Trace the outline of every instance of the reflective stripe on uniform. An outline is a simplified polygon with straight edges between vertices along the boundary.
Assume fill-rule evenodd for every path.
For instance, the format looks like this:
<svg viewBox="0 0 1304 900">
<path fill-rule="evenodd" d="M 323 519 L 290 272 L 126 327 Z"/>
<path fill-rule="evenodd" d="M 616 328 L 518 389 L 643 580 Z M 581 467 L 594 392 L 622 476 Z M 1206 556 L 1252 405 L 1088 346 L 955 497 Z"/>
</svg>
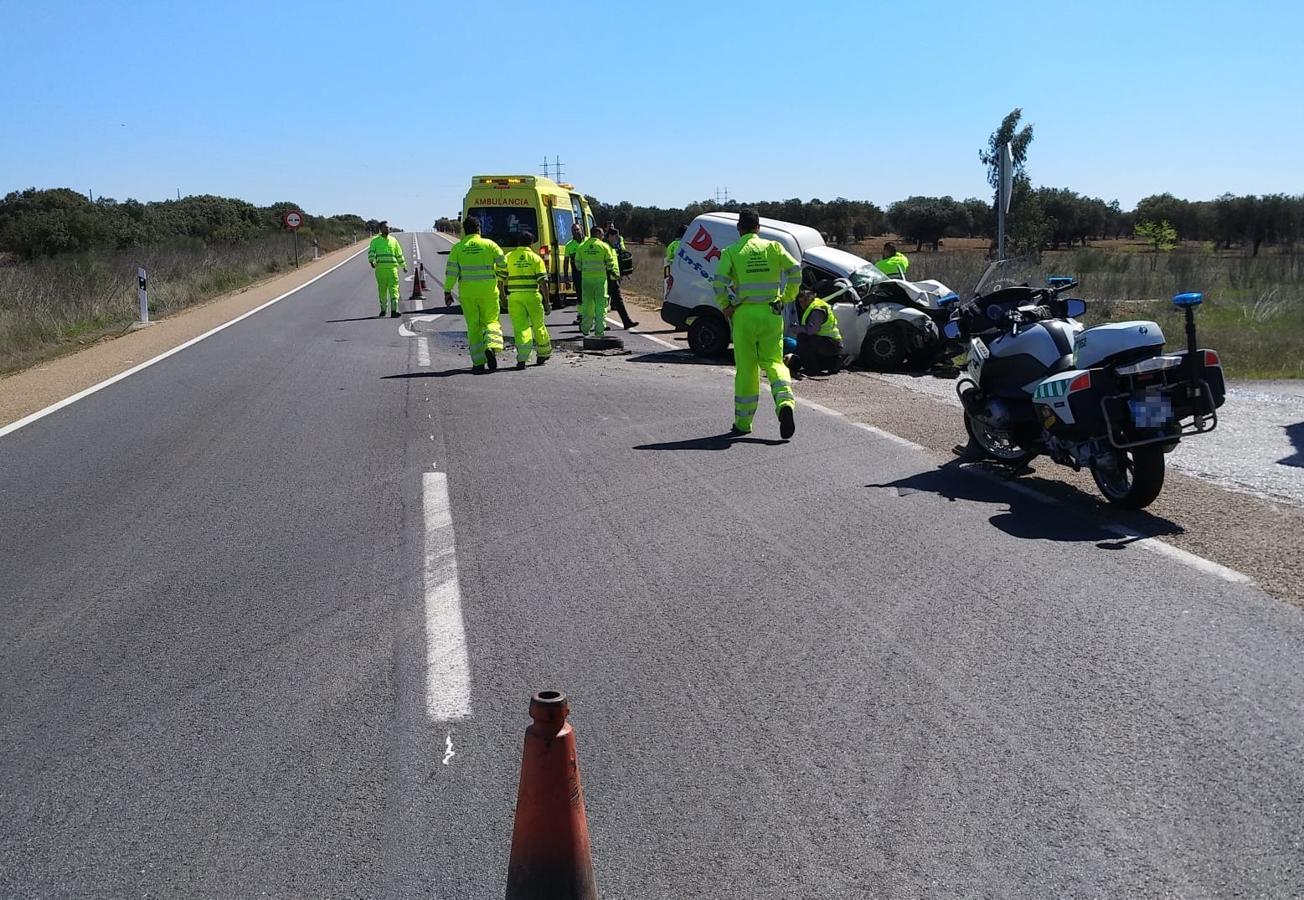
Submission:
<svg viewBox="0 0 1304 900">
<path fill-rule="evenodd" d="M 743 283 L 739 285 L 739 291 L 779 290 L 782 285 L 778 282 L 758 282 L 756 283 Z"/>
</svg>

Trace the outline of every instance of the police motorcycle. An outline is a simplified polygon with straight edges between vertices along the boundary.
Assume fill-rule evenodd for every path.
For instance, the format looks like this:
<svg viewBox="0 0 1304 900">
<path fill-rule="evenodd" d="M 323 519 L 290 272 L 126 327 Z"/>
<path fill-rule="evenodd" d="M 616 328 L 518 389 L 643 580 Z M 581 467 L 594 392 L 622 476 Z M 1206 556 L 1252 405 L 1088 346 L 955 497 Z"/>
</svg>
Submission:
<svg viewBox="0 0 1304 900">
<path fill-rule="evenodd" d="M 1165 354 L 1165 338 L 1158 323 L 1151 321 L 1116 322 L 1085 328 L 1076 319 L 1087 310 L 1084 300 L 1060 297 L 1079 284 L 1069 277 L 1050 277 L 1045 288 L 988 279 L 995 269 L 990 266 L 973 300 L 961 305 L 943 329 L 949 338 L 967 341 L 966 365 L 956 385 L 969 438 L 964 456 L 990 458 L 1019 469 L 1041 453 L 1077 471 L 1087 467 L 1108 503 L 1124 509 L 1144 509 L 1162 492 L 1166 456 L 1182 438 L 1214 430 L 1225 395 L 1225 383 L 1218 353 L 1198 346 L 1193 311 L 1203 300 L 1201 293 L 1180 293 L 1172 302 L 1185 313 L 1186 349 Z"/>
</svg>

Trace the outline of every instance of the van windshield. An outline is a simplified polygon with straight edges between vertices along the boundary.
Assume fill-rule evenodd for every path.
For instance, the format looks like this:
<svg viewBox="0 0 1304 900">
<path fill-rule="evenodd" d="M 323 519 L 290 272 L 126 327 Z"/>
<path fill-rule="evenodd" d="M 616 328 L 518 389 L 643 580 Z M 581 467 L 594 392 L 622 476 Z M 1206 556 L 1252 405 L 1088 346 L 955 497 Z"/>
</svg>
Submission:
<svg viewBox="0 0 1304 900">
<path fill-rule="evenodd" d="M 480 222 L 482 236 L 498 242 L 527 229 L 537 237 L 539 233 L 537 217 L 534 209 L 527 207 L 499 208 L 486 207 L 471 207 L 468 211 L 468 216 Z"/>
</svg>

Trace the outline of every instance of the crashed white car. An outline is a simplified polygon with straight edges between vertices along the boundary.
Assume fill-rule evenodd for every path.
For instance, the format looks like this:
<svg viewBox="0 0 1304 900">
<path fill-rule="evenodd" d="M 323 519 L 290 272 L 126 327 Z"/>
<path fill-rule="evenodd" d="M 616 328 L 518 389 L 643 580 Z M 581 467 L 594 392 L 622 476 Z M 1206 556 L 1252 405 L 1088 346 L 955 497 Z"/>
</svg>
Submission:
<svg viewBox="0 0 1304 900">
<path fill-rule="evenodd" d="M 835 248 L 824 246 L 807 248 L 803 253 L 803 285 L 822 297 L 836 296 L 831 300 L 842 336 L 846 362 L 855 361 L 868 368 L 885 371 L 897 369 L 909 362 L 925 366 L 944 354 L 947 342 L 941 331 L 959 297 L 946 286 L 934 280 L 911 282 L 887 276 L 863 258 Z M 785 315 L 791 325 L 796 323 L 798 312 L 794 307 Z"/>
</svg>

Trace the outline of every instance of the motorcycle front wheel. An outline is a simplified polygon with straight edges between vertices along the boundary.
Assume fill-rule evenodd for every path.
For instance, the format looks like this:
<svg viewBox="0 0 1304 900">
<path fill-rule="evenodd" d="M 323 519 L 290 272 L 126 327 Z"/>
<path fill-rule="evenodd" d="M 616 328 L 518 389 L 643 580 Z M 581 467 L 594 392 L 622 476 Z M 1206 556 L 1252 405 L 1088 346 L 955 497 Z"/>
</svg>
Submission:
<svg viewBox="0 0 1304 900">
<path fill-rule="evenodd" d="M 995 431 L 989 428 L 982 422 L 974 419 L 967 411 L 964 415 L 965 426 L 969 436 L 971 447 L 975 447 L 988 457 L 1017 468 L 1025 465 L 1038 455 L 1036 451 L 1031 451 L 1014 442 L 1007 433 Z"/>
<path fill-rule="evenodd" d="M 1165 460 L 1163 450 L 1158 447 L 1140 447 L 1130 451 L 1118 450 L 1109 455 L 1093 457 L 1090 464 L 1091 472 L 1098 488 L 1110 504 L 1120 508 L 1133 510 L 1145 508 L 1157 498 L 1163 487 L 1165 476 Z"/>
</svg>

